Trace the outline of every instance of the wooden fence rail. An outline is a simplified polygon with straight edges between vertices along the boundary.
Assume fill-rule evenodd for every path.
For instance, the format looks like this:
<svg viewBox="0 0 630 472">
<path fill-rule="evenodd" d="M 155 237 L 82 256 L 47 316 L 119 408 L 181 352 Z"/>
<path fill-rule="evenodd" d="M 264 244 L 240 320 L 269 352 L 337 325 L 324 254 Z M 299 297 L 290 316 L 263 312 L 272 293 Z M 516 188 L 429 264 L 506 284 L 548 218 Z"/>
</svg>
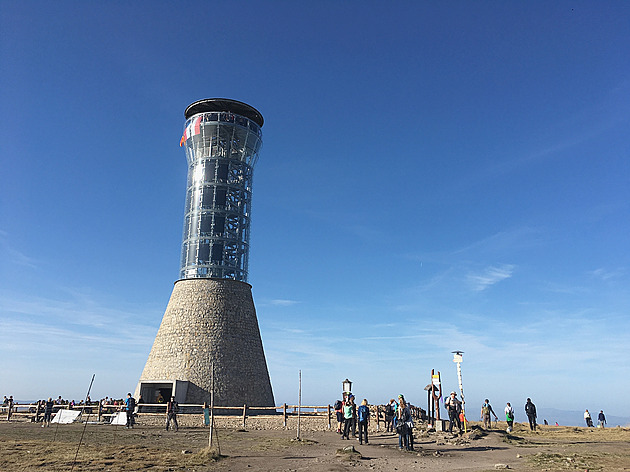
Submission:
<svg viewBox="0 0 630 472">
<path fill-rule="evenodd" d="M 331 429 L 335 413 L 331 405 L 319 405 L 309 406 L 289 405 L 285 403 L 279 406 L 259 407 L 245 405 L 239 406 L 213 406 L 211 410 L 219 412 L 227 410 L 234 413 L 220 416 L 228 418 L 241 417 L 244 429 L 249 412 L 251 416 L 276 416 L 281 414 L 283 419 L 283 427 L 287 428 L 287 418 L 297 416 L 320 417 L 327 421 L 327 428 Z M 87 405 L 54 404 L 53 413 L 61 409 L 67 409 L 80 410 L 90 415 L 94 414 L 98 417 L 98 421 L 108 418 L 125 409 L 124 404 L 107 404 L 94 403 Z M 8 420 L 13 416 L 26 418 L 38 423 L 44 416 L 44 407 L 39 403 L 14 404 L 9 415 L 9 406 L 0 406 L 0 419 Z M 166 403 L 159 403 L 153 404 L 143 403 L 137 405 L 136 415 L 141 416 L 163 416 L 166 412 Z M 376 429 L 380 432 L 380 423 L 384 421 L 384 405 L 369 405 L 371 417 L 376 421 Z M 180 404 L 180 414 L 203 414 L 203 404 Z M 417 419 L 426 419 L 424 410 L 411 406 L 412 416 Z M 264 411 L 269 411 L 269 415 L 264 415 Z M 238 411 L 243 413 L 234 414 Z"/>
</svg>

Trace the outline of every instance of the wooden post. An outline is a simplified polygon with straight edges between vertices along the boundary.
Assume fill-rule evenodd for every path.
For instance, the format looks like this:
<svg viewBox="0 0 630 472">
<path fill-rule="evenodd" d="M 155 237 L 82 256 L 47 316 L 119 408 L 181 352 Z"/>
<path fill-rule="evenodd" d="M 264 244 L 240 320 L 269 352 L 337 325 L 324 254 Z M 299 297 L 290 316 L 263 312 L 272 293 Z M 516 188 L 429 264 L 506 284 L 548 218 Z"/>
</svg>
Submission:
<svg viewBox="0 0 630 472">
<path fill-rule="evenodd" d="M 329 405 L 327 405 L 328 421 L 328 429 L 330 430 L 332 426 L 331 425 L 331 406 Z"/>
<path fill-rule="evenodd" d="M 35 420 L 36 423 L 39 422 L 39 418 L 41 410 L 41 403 L 39 400 L 37 403 L 37 406 Z"/>
<path fill-rule="evenodd" d="M 380 407 L 378 404 L 376 407 L 376 417 L 377 429 L 376 427 L 377 432 L 380 432 Z"/>
<path fill-rule="evenodd" d="M 298 409 L 297 414 L 298 412 L 297 431 L 297 439 L 300 440 L 300 426 L 301 406 L 301 370 L 299 370 L 299 382 L 298 403 Z"/>
<path fill-rule="evenodd" d="M 243 406 L 243 429 L 245 429 L 246 425 L 246 416 L 247 406 L 245 403 Z"/>
<path fill-rule="evenodd" d="M 286 430 L 287 427 L 287 405 L 285 402 L 283 405 L 283 425 Z"/>
<path fill-rule="evenodd" d="M 209 448 L 211 448 L 213 439 L 214 419 L 214 364 L 212 361 L 211 366 L 211 388 L 210 409 L 209 442 Z"/>
</svg>

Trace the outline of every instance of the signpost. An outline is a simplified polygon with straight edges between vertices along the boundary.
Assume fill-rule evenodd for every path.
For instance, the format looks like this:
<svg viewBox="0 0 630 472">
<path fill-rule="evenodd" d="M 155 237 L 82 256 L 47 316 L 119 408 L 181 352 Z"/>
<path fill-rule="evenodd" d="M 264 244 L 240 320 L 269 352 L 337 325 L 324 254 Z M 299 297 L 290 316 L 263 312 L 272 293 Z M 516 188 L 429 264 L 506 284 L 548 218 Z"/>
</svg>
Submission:
<svg viewBox="0 0 630 472">
<path fill-rule="evenodd" d="M 462 411 L 464 427 L 464 432 L 467 432 L 467 422 L 465 414 L 465 399 L 463 391 L 462 377 L 461 368 L 461 364 L 463 361 L 463 351 L 453 351 L 454 356 L 453 360 L 457 365 L 457 370 L 458 376 L 459 386 L 461 397 L 462 407 Z"/>
<path fill-rule="evenodd" d="M 431 386 L 432 408 L 433 412 L 432 417 L 434 419 L 440 420 L 440 410 L 439 401 L 442 396 L 441 381 L 441 375 L 439 371 L 435 374 L 432 368 L 431 375 L 431 380 L 432 378 Z M 435 428 L 435 421 L 433 421 L 433 425 Z"/>
</svg>

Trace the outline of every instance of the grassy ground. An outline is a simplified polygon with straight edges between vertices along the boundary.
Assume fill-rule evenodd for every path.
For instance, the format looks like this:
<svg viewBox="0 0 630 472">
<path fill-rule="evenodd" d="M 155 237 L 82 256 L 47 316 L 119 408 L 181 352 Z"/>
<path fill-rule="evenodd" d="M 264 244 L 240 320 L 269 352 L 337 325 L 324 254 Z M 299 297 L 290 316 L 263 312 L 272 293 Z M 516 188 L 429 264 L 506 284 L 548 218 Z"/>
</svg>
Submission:
<svg viewBox="0 0 630 472">
<path fill-rule="evenodd" d="M 392 434 L 372 431 L 369 445 L 360 446 L 357 440 L 344 441 L 334 432 L 306 428 L 300 440 L 296 440 L 296 430 L 218 428 L 218 440 L 214 439 L 213 449 L 208 448 L 208 429 L 186 425 L 177 432 L 166 432 L 160 424 L 142 424 L 130 431 L 121 426 L 72 424 L 42 428 L 37 424 L 26 422 L 0 422 L 0 471 L 112 471 L 230 471 L 253 470 L 286 471 L 310 470 L 317 471 L 341 471 L 365 468 L 370 471 L 415 470 L 481 471 L 494 470 L 503 464 L 513 470 L 529 471 L 590 470 L 630 471 L 630 430 L 621 428 L 597 429 L 561 427 L 541 427 L 540 431 L 532 432 L 521 424 L 509 435 L 501 428 L 468 437 L 454 437 L 444 433 L 427 433 L 419 429 L 416 435 L 416 452 L 398 451 L 397 437 Z"/>
</svg>

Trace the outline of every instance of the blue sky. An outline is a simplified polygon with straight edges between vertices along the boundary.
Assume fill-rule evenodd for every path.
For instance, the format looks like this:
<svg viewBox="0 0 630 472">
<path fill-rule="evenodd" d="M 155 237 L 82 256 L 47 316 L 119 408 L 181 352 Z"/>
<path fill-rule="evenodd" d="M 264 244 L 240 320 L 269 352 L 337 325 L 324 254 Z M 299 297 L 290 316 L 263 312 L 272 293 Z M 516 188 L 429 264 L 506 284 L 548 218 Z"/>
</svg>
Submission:
<svg viewBox="0 0 630 472">
<path fill-rule="evenodd" d="M 379 403 L 401 392 L 423 406 L 431 369 L 441 370 L 445 392 L 458 387 L 451 351 L 464 350 L 464 389 L 471 409 L 488 396 L 497 407 L 509 401 L 519 406 L 529 396 L 541 407 L 580 410 L 587 408 L 630 417 L 615 393 L 629 391 L 630 223 L 630 4 L 626 2 L 140 2 L 0 2 L 0 393 L 27 399 L 56 395 L 81 399 L 94 372 L 93 396 L 122 396 L 135 388 L 178 274 L 186 178 L 185 155 L 179 146 L 185 106 L 200 98 L 229 97 L 251 104 L 264 114 L 263 146 L 254 177 L 250 277 L 276 402 L 297 402 L 298 370 L 302 370 L 304 403 L 326 404 L 339 396 L 342 379 L 351 378 L 357 395 Z"/>
</svg>

